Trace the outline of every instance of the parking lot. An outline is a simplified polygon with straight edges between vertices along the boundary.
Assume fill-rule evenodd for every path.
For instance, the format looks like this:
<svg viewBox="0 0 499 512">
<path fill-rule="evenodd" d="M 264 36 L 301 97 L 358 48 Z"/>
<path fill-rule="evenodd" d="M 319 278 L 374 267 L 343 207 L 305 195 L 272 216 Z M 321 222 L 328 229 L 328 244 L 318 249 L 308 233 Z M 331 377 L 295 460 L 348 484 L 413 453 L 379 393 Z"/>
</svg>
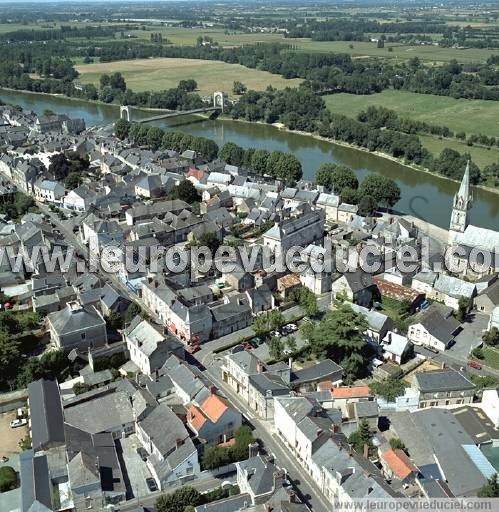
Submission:
<svg viewBox="0 0 499 512">
<path fill-rule="evenodd" d="M 125 466 L 122 470 L 127 473 L 128 477 L 133 493 L 133 497 L 143 497 L 151 494 L 146 483 L 146 478 L 151 477 L 151 474 L 146 463 L 142 460 L 135 450 L 141 445 L 136 435 L 134 434 L 128 437 L 117 441 L 121 445 L 123 459 Z"/>
<path fill-rule="evenodd" d="M 28 435 L 28 430 L 27 426 L 15 428 L 10 428 L 10 422 L 16 418 L 16 411 L 12 411 L 0 414 L 0 437 L 1 441 L 0 446 L 0 457 L 5 456 L 9 457 L 12 455 L 21 451 L 19 447 L 19 442 Z"/>
</svg>

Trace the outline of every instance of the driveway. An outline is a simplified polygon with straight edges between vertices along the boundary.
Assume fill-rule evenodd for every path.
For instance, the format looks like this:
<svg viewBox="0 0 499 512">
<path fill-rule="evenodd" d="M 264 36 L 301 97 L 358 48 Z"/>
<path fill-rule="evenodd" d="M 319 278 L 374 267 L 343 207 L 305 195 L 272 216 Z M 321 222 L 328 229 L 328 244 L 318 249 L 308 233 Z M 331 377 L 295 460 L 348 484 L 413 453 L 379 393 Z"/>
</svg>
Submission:
<svg viewBox="0 0 499 512">
<path fill-rule="evenodd" d="M 134 434 L 126 438 L 117 440 L 117 443 L 121 446 L 122 454 L 122 459 L 125 467 L 121 469 L 123 470 L 125 480 L 130 483 L 131 490 L 134 498 L 143 497 L 151 494 L 146 483 L 146 478 L 152 477 L 146 463 L 142 460 L 135 450 L 141 445 L 136 435 Z"/>
<path fill-rule="evenodd" d="M 462 324 L 462 331 L 456 336 L 454 345 L 447 350 L 449 356 L 450 356 L 465 362 L 472 349 L 478 346 L 482 343 L 482 337 L 483 331 L 487 329 L 489 318 L 489 316 L 481 313 L 472 312 L 468 321 Z"/>
<path fill-rule="evenodd" d="M 0 457 L 3 456 L 11 457 L 12 455 L 21 451 L 19 447 L 19 442 L 28 435 L 28 430 L 27 426 L 15 428 L 14 429 L 10 427 L 10 421 L 16 419 L 16 411 L 12 411 L 0 414 L 0 437 L 1 441 L 0 446 Z"/>
</svg>

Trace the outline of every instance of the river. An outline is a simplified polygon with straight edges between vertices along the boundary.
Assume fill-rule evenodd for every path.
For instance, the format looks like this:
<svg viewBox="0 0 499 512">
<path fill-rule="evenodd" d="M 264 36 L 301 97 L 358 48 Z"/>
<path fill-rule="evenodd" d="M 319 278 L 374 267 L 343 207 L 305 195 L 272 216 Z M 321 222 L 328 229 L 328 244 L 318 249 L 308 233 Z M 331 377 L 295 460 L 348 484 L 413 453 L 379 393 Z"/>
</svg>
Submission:
<svg viewBox="0 0 499 512">
<path fill-rule="evenodd" d="M 433 224 L 444 228 L 448 227 L 453 197 L 458 187 L 457 183 L 426 173 L 419 172 L 387 159 L 369 153 L 319 140 L 309 136 L 282 131 L 272 126 L 227 120 L 211 120 L 192 116 L 173 120 L 156 122 L 155 124 L 165 129 L 175 129 L 215 140 L 219 145 L 231 141 L 245 148 L 253 147 L 293 152 L 302 163 L 304 178 L 312 179 L 318 166 L 325 162 L 335 162 L 344 164 L 352 168 L 360 179 L 371 171 L 393 178 L 401 188 L 401 199 L 396 206 L 397 210 L 411 214 Z M 71 117 L 80 117 L 85 119 L 87 126 L 109 124 L 119 117 L 119 108 L 114 105 L 104 105 L 59 97 L 13 91 L 0 90 L 0 99 L 7 103 L 16 104 L 39 113 L 49 109 L 57 113 L 64 113 Z M 470 215 L 472 224 L 487 228 L 499 230 L 499 195 L 480 189 L 474 189 L 474 203 Z M 149 117 L 152 113 L 131 109 L 134 118 Z"/>
</svg>

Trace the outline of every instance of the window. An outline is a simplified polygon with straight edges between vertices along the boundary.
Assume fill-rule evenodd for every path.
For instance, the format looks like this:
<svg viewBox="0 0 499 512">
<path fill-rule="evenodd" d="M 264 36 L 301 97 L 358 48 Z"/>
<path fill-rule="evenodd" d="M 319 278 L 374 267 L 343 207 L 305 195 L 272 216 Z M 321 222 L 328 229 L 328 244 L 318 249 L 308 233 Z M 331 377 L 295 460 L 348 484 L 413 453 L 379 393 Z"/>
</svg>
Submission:
<svg viewBox="0 0 499 512">
<path fill-rule="evenodd" d="M 81 333 L 81 338 L 82 340 L 86 339 L 86 333 Z"/>
</svg>

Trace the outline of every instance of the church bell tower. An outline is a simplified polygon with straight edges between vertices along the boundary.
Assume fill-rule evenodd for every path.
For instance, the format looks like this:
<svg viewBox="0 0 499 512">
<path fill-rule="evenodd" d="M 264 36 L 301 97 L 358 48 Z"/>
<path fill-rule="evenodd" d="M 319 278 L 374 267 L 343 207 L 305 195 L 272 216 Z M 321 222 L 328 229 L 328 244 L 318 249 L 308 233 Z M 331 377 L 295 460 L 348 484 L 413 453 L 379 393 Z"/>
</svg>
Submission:
<svg viewBox="0 0 499 512">
<path fill-rule="evenodd" d="M 472 205 L 472 194 L 470 191 L 470 178 L 469 163 L 468 161 L 459 190 L 455 195 L 453 205 L 449 231 L 449 242 L 451 245 L 457 233 L 464 233 L 468 224 L 468 212 Z"/>
</svg>

